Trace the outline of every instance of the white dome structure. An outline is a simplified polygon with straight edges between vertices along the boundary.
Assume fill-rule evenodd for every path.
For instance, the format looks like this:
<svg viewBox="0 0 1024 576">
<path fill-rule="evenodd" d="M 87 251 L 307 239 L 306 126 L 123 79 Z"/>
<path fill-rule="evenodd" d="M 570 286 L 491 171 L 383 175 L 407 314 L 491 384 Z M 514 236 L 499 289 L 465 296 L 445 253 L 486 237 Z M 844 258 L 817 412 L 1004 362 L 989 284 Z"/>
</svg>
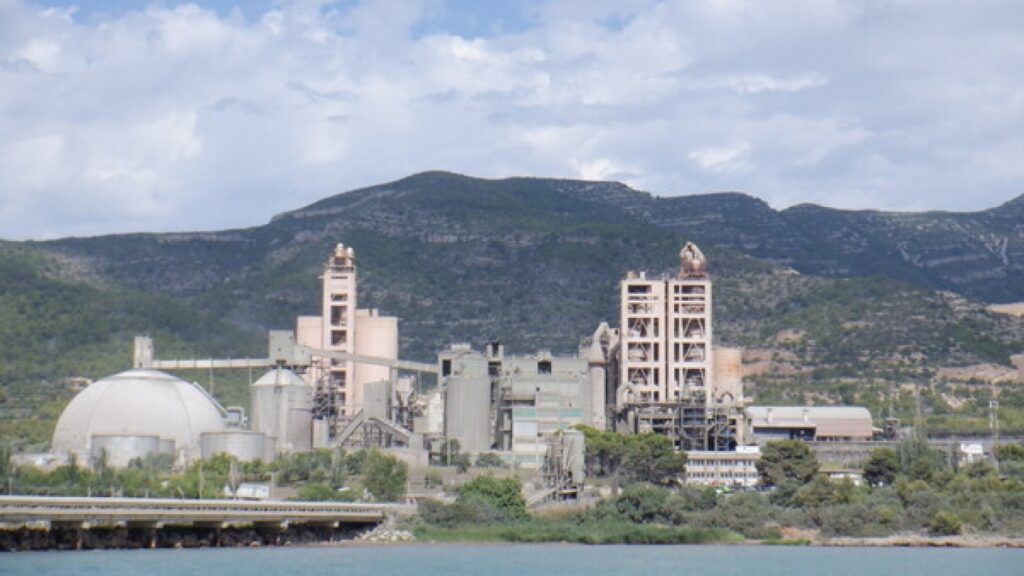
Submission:
<svg viewBox="0 0 1024 576">
<path fill-rule="evenodd" d="M 159 371 L 135 369 L 104 378 L 90 385 L 71 401 L 57 422 L 52 443 L 53 452 L 65 455 L 76 454 L 81 461 L 96 456 L 99 448 L 106 450 L 110 465 L 123 466 L 132 458 L 153 452 L 148 446 L 159 446 L 158 452 L 173 452 L 176 462 L 185 463 L 201 456 L 201 434 L 226 430 L 220 406 L 200 387 Z"/>
</svg>

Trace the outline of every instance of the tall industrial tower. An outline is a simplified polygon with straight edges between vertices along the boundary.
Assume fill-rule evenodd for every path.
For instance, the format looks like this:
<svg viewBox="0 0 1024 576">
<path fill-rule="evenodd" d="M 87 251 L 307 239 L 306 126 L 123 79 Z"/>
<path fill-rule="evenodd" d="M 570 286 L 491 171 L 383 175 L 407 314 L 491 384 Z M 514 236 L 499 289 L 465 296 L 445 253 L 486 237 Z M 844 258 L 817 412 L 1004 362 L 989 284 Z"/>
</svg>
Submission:
<svg viewBox="0 0 1024 576">
<path fill-rule="evenodd" d="M 707 275 L 705 256 L 695 244 L 687 243 L 680 252 L 680 268 L 677 277 L 666 279 L 650 279 L 643 273 L 630 272 L 620 285 L 620 307 L 623 355 L 620 366 L 620 382 L 628 385 L 626 401 L 634 403 L 668 403 L 688 399 L 705 397 L 708 388 L 711 363 L 712 321 L 711 283 Z"/>
<path fill-rule="evenodd" d="M 608 387 L 614 389 L 614 428 L 621 432 L 632 433 L 649 431 L 667 435 L 682 450 L 727 450 L 736 445 L 742 399 L 742 375 L 740 351 L 723 348 L 722 362 L 716 367 L 713 356 L 712 283 L 707 273 L 707 259 L 697 246 L 688 242 L 681 248 L 679 272 L 673 277 L 653 279 L 642 273 L 629 272 L 620 285 L 620 345 L 618 349 L 619 371 L 617 381 Z"/>
<path fill-rule="evenodd" d="M 680 267 L 677 278 L 667 280 L 668 320 L 669 378 L 666 398 L 673 401 L 690 398 L 706 398 L 709 390 L 712 360 L 712 286 L 707 274 L 707 260 L 698 247 L 689 241 L 680 251 Z"/>
<path fill-rule="evenodd" d="M 321 278 L 323 285 L 322 296 L 323 300 L 322 343 L 325 350 L 353 353 L 355 345 L 354 331 L 357 294 L 355 255 L 354 248 L 338 244 L 329 258 Z M 354 379 L 353 363 L 349 361 L 330 360 L 327 372 L 329 388 L 335 396 L 333 400 L 341 415 L 346 415 L 346 408 L 356 401 L 352 390 Z"/>
<path fill-rule="evenodd" d="M 298 343 L 316 349 L 394 360 L 398 359 L 398 317 L 380 315 L 376 309 L 357 309 L 357 276 L 354 249 L 339 243 L 329 255 L 320 278 L 322 283 L 322 308 L 319 316 L 299 316 L 296 321 L 296 338 Z M 305 377 L 316 389 L 314 400 L 314 445 L 327 446 L 346 423 L 358 414 L 364 407 L 364 391 L 367 384 L 390 379 L 390 370 L 385 366 L 361 363 L 346 360 L 314 358 L 314 364 Z"/>
</svg>

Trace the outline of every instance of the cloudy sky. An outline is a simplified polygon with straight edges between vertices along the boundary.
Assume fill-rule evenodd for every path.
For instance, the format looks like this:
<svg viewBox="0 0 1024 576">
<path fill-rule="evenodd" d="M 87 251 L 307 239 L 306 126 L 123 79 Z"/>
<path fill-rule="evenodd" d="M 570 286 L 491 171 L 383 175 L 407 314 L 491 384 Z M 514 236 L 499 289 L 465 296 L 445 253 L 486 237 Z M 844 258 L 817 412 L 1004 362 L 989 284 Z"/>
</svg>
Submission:
<svg viewBox="0 0 1024 576">
<path fill-rule="evenodd" d="M 224 0 L 189 3 L 123 0 L 35 2 L 0 0 L 0 238 L 23 239 L 120 232 L 213 229 L 260 224 L 277 213 L 347 189 L 389 181 L 425 169 L 443 169 L 486 177 L 521 175 L 618 180 L 663 196 L 740 189 L 781 208 L 804 201 L 849 208 L 976 210 L 996 205 L 1024 192 L 1024 8 L 1019 0 L 584 0 L 484 2 L 465 0 L 344 1 Z"/>
</svg>

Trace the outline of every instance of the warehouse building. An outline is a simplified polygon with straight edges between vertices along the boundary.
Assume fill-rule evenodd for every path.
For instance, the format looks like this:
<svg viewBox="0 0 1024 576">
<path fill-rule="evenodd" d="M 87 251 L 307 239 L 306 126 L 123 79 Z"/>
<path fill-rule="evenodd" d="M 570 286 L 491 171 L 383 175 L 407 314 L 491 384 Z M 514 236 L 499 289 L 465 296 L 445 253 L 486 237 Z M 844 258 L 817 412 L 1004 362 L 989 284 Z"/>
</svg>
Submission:
<svg viewBox="0 0 1024 576">
<path fill-rule="evenodd" d="M 862 441 L 871 440 L 876 433 L 870 413 L 866 408 L 853 406 L 751 406 L 746 409 L 747 420 L 752 438 L 758 442 L 783 439 L 795 439 L 807 441 Z"/>
</svg>

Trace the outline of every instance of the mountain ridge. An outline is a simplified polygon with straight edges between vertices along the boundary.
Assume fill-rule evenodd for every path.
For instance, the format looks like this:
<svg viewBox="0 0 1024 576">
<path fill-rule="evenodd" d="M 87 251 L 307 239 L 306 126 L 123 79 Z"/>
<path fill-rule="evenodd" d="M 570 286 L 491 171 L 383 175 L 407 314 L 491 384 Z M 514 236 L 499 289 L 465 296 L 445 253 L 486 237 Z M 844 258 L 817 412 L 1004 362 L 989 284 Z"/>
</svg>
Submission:
<svg viewBox="0 0 1024 576">
<path fill-rule="evenodd" d="M 315 313 L 320 307 L 318 276 L 328 251 L 339 241 L 355 247 L 359 269 L 359 304 L 399 316 L 402 357 L 430 362 L 448 343 L 502 340 L 511 353 L 545 348 L 567 355 L 601 321 L 617 323 L 618 282 L 629 269 L 670 274 L 677 266 L 680 243 L 695 240 L 711 258 L 718 343 L 746 347 L 759 367 L 750 380 L 750 392 L 762 402 L 857 401 L 882 411 L 886 395 L 908 381 L 944 385 L 934 380 L 941 370 L 990 363 L 1009 369 L 1011 355 L 1024 349 L 1024 320 L 988 312 L 983 301 L 1024 300 L 1024 281 L 1020 281 L 1024 222 L 1012 211 L 902 217 L 823 210 L 812 218 L 779 211 L 746 194 L 732 193 L 662 198 L 616 183 L 530 178 L 486 180 L 435 171 L 328 197 L 254 227 L 210 232 L 118 235 L 0 244 L 0 255 L 12 251 L 21 255 L 0 274 L 29 275 L 21 262 L 36 257 L 55 263 L 36 279 L 44 297 L 28 306 L 19 293 L 0 293 L 0 311 L 10 310 L 18 326 L 0 326 L 0 344 L 16 342 L 26 358 L 73 358 L 45 370 L 16 370 L 6 410 L 0 396 L 0 413 L 25 414 L 30 405 L 19 405 L 21 391 L 38 388 L 51 394 L 64 376 L 99 377 L 117 368 L 112 361 L 88 361 L 97 345 L 110 360 L 128 350 L 131 334 L 162 318 L 142 304 L 172 308 L 214 330 L 197 333 L 188 321 L 156 334 L 158 351 L 241 356 L 260 353 L 263 330 L 293 327 L 296 315 Z M 126 323 L 107 322 L 97 344 L 79 330 L 55 342 L 39 326 L 58 326 L 75 311 L 46 295 L 79 294 L 94 318 L 124 315 Z M 0 345 L 0 364 L 19 362 Z M 952 411 L 939 400 L 927 399 L 939 410 Z M 240 382 L 231 399 L 245 398 Z M 967 415 L 983 427 L 983 413 Z M 1024 431 L 1024 392 L 1020 425 Z"/>
</svg>

